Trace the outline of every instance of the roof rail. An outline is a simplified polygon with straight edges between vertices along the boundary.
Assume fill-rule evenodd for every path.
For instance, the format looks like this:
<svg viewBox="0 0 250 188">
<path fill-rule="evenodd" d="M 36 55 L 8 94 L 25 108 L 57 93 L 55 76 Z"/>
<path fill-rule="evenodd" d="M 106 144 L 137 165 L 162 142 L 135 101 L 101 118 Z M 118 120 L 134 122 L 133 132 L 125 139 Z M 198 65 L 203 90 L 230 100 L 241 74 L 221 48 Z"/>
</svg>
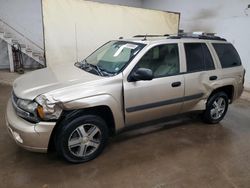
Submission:
<svg viewBox="0 0 250 188">
<path fill-rule="evenodd" d="M 168 39 L 174 39 L 189 38 L 197 39 L 212 40 L 227 41 L 227 40 L 218 36 L 215 36 L 215 33 L 205 33 L 199 32 L 196 32 L 192 33 L 180 33 L 176 35 L 169 36 Z"/>
<path fill-rule="evenodd" d="M 169 34 L 165 34 L 163 35 L 136 35 L 132 37 L 137 38 L 150 37 L 164 37 L 171 36 Z"/>
</svg>

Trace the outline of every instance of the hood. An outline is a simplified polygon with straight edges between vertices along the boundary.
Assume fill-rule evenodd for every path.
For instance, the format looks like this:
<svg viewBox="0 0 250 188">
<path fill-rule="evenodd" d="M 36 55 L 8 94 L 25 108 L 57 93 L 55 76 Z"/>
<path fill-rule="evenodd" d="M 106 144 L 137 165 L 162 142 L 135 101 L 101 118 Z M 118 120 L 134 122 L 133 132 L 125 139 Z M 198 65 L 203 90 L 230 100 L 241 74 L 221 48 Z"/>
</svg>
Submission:
<svg viewBox="0 0 250 188">
<path fill-rule="evenodd" d="M 13 85 L 13 89 L 16 96 L 23 99 L 27 99 L 32 100 L 38 96 L 38 95 L 42 94 L 65 87 L 73 85 L 79 83 L 85 83 L 97 80 L 104 79 L 104 77 L 98 76 L 87 72 L 76 67 L 72 64 L 68 64 L 70 65 L 59 66 L 51 68 L 50 67 L 34 71 L 31 72 L 19 77 L 20 78 L 16 79 Z"/>
</svg>

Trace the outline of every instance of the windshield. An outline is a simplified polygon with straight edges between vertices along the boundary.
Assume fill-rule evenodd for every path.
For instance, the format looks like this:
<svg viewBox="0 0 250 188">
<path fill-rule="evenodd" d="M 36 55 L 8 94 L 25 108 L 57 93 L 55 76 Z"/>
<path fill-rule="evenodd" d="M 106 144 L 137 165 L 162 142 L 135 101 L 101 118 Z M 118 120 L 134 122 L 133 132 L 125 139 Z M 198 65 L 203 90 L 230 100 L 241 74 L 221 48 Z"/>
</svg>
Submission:
<svg viewBox="0 0 250 188">
<path fill-rule="evenodd" d="M 94 74 L 97 74 L 101 76 L 112 76 L 116 75 L 122 71 L 126 66 L 138 53 L 145 45 L 143 44 L 131 42 L 123 41 L 110 41 L 98 49 L 88 57 L 84 60 L 75 64 L 76 66 Z"/>
</svg>

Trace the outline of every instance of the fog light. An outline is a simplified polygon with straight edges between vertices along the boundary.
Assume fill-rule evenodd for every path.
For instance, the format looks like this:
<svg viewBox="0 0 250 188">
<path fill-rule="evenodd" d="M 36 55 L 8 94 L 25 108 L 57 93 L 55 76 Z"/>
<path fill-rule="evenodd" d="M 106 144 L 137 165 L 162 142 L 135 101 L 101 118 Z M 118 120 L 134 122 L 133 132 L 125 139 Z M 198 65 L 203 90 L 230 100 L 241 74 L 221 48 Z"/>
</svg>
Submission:
<svg viewBox="0 0 250 188">
<path fill-rule="evenodd" d="M 22 138 L 20 136 L 17 132 L 13 131 L 12 133 L 14 138 L 15 138 L 15 140 L 22 144 L 23 142 Z"/>
</svg>

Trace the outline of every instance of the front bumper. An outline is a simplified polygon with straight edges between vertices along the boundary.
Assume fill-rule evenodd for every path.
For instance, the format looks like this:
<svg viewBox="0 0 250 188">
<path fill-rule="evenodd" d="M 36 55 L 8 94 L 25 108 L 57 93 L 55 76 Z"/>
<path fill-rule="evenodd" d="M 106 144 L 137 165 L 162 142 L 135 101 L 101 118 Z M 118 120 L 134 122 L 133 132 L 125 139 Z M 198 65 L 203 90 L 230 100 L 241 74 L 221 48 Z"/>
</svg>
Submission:
<svg viewBox="0 0 250 188">
<path fill-rule="evenodd" d="M 49 142 L 52 131 L 56 123 L 54 122 L 47 122 L 31 123 L 23 119 L 16 115 L 16 113 L 12 105 L 11 101 L 10 99 L 7 105 L 6 116 L 5 118 L 7 127 L 11 136 L 16 142 L 18 145 L 26 149 L 31 151 L 42 152 L 47 152 Z"/>
</svg>

